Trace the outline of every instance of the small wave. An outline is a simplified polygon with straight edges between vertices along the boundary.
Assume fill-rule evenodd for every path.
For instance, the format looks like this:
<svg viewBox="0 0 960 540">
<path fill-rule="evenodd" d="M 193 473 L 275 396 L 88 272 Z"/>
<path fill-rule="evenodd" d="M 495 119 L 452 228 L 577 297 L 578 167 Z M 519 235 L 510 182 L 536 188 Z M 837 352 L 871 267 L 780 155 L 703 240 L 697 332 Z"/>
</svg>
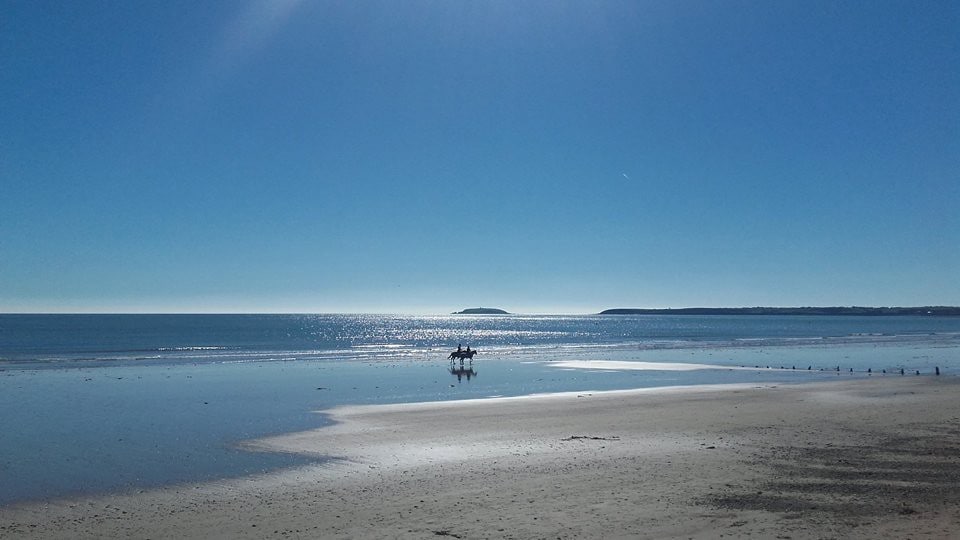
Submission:
<svg viewBox="0 0 960 540">
<path fill-rule="evenodd" d="M 189 351 L 208 351 L 225 350 L 229 350 L 229 347 L 219 346 L 181 346 L 179 347 L 161 347 L 155 350 L 163 352 L 164 351 L 176 351 L 180 352 Z"/>
</svg>

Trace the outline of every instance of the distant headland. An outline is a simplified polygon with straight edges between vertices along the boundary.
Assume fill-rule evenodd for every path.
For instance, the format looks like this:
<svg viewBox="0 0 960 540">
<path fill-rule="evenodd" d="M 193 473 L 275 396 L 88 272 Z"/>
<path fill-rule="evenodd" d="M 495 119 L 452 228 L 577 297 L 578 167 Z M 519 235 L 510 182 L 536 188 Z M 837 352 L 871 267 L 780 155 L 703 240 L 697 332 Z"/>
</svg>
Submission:
<svg viewBox="0 0 960 540">
<path fill-rule="evenodd" d="M 751 307 L 729 308 L 686 308 L 670 309 L 617 308 L 602 311 L 600 315 L 825 315 L 848 316 L 960 316 L 960 307 L 944 306 L 904 307 L 862 307 L 852 306 L 850 307 Z"/>
<path fill-rule="evenodd" d="M 510 314 L 506 311 L 501 309 L 495 308 L 488 308 L 480 307 L 478 308 L 470 308 L 457 312 L 452 313 L 454 314 L 469 314 L 476 315 L 474 314 L 493 315 L 503 315 Z"/>
</svg>

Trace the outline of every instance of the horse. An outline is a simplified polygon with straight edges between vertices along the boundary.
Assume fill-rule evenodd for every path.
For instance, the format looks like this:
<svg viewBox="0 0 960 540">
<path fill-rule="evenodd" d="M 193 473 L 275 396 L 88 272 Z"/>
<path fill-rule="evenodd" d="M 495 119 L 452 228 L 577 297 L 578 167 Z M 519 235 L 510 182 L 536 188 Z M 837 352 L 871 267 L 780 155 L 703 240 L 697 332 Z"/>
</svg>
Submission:
<svg viewBox="0 0 960 540">
<path fill-rule="evenodd" d="M 474 356 L 477 352 L 476 350 L 462 350 L 460 351 L 454 351 L 450 353 L 448 359 L 458 359 L 462 360 L 467 359 L 472 360 Z"/>
</svg>

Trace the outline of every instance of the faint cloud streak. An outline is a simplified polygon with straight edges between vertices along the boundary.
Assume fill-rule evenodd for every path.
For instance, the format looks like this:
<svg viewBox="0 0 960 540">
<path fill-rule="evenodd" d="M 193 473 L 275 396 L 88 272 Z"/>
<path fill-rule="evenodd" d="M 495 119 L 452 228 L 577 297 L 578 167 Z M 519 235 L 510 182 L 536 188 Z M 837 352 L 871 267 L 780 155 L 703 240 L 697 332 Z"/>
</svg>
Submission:
<svg viewBox="0 0 960 540">
<path fill-rule="evenodd" d="M 149 106 L 150 110 L 142 123 L 146 125 L 176 125 L 179 132 L 190 131 L 194 126 L 199 112 L 205 110 L 210 102 L 245 65 L 269 44 L 270 40 L 278 33 L 304 3 L 303 0 L 253 0 L 245 3 L 236 3 L 240 7 L 233 16 L 227 18 L 211 40 L 209 48 L 177 76 L 171 76 L 164 88 L 157 91 L 157 99 Z"/>
<path fill-rule="evenodd" d="M 225 27 L 218 42 L 211 55 L 210 64 L 211 70 L 224 76 L 237 69 L 248 59 L 265 45 L 270 38 L 277 33 L 303 2 L 302 0 L 253 0 L 233 19 Z"/>
</svg>

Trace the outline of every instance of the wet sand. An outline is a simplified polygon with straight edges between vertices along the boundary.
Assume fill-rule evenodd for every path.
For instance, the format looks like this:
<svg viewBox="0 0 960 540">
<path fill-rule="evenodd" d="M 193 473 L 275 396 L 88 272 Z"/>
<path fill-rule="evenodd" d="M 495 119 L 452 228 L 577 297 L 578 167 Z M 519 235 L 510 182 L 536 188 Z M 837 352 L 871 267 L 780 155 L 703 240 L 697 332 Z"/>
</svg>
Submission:
<svg viewBox="0 0 960 540">
<path fill-rule="evenodd" d="M 960 378 L 886 376 L 864 380 L 796 385 L 747 385 L 574 394 L 388 406 L 341 407 L 328 412 L 339 422 L 332 427 L 249 442 L 248 447 L 338 457 L 331 463 L 263 476 L 126 494 L 0 507 L 0 538 L 434 538 L 720 538 L 950 538 L 960 532 Z"/>
</svg>

